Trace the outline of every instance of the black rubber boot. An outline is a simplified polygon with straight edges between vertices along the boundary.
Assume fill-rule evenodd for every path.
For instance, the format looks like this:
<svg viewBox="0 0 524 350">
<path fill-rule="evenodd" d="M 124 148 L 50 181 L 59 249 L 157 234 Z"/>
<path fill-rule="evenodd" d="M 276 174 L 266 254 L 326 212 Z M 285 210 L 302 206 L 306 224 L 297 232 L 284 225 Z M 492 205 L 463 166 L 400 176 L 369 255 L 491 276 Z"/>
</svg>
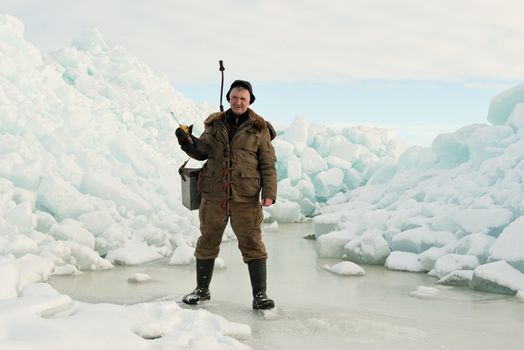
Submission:
<svg viewBox="0 0 524 350">
<path fill-rule="evenodd" d="M 266 291 L 266 284 L 267 274 L 266 263 L 266 259 L 259 259 L 248 262 L 248 266 L 250 277 L 253 293 L 253 302 L 252 307 L 256 310 L 265 310 L 274 308 L 275 305 L 273 300 L 268 298 Z"/>
<path fill-rule="evenodd" d="M 192 305 L 198 304 L 203 301 L 210 300 L 210 294 L 209 287 L 213 272 L 215 259 L 208 259 L 204 260 L 200 259 L 196 259 L 196 273 L 197 287 L 190 293 L 184 296 L 182 300 L 185 304 Z"/>
</svg>

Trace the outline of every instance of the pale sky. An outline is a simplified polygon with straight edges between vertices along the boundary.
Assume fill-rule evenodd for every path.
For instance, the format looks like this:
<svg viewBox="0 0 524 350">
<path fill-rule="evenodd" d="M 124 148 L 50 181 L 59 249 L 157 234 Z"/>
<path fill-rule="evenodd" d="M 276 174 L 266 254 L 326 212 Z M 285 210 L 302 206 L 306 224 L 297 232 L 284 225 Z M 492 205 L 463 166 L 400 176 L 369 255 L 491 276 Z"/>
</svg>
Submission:
<svg viewBox="0 0 524 350">
<path fill-rule="evenodd" d="M 409 0 L 334 0 L 330 1 L 290 0 L 245 1 L 241 0 L 203 1 L 156 0 L 96 0 L 84 1 L 62 0 L 2 0 L 0 11 L 18 17 L 25 25 L 25 39 L 42 49 L 52 51 L 68 46 L 76 36 L 86 30 L 97 28 L 109 44 L 123 46 L 160 73 L 166 74 L 177 89 L 193 100 L 218 105 L 220 74 L 218 70 L 218 59 L 224 60 L 226 67 L 226 84 L 237 78 L 251 80 L 258 100 L 252 107 L 267 117 L 287 124 L 296 114 L 310 121 L 323 121 L 334 124 L 347 123 L 363 123 L 398 128 L 398 134 L 415 143 L 429 144 L 436 131 L 450 131 L 473 122 L 484 122 L 491 97 L 505 89 L 521 82 L 524 77 L 524 7 L 520 1 L 492 0 L 449 0 L 431 1 Z"/>
</svg>

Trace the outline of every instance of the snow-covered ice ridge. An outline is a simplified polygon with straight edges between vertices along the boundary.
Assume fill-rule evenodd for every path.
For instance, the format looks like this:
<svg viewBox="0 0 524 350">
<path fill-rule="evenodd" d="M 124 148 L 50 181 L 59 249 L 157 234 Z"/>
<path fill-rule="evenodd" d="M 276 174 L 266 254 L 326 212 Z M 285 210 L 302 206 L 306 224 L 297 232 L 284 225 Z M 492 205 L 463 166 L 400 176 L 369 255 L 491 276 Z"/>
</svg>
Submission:
<svg viewBox="0 0 524 350">
<path fill-rule="evenodd" d="M 111 268 L 114 263 L 138 263 L 172 254 L 174 247 L 191 247 L 199 233 L 197 215 L 181 206 L 178 168 L 187 158 L 180 150 L 173 133 L 177 125 L 170 115 L 171 111 L 198 127 L 210 109 L 187 100 L 171 86 L 166 77 L 156 73 L 122 47 L 109 47 L 96 29 L 77 36 L 70 47 L 51 53 L 43 52 L 23 39 L 24 25 L 14 17 L 0 16 L 0 47 L 2 60 L 0 75 L 0 254 L 16 258 L 43 259 L 55 266 L 69 266 L 83 270 Z"/>
<path fill-rule="evenodd" d="M 281 222 L 298 222 L 306 216 L 310 217 L 319 214 L 324 205 L 350 191 L 365 184 L 383 168 L 394 165 L 403 151 L 407 149 L 407 144 L 395 138 L 392 131 L 376 127 L 361 126 L 347 127 L 337 129 L 322 125 L 308 124 L 298 117 L 286 128 L 277 132 L 278 136 L 273 142 L 277 156 L 278 189 L 279 193 L 277 202 L 267 210 L 269 220 Z"/>
<path fill-rule="evenodd" d="M 454 132 L 437 136 L 433 142 L 431 148 L 413 147 L 404 152 L 397 162 L 376 171 L 365 186 L 331 198 L 331 205 L 324 208 L 322 214 L 314 218 L 318 252 L 321 256 L 343 258 L 365 264 L 384 264 L 387 268 L 407 271 L 426 272 L 438 278 L 438 283 L 467 286 L 481 290 L 514 295 L 524 287 L 524 85 L 518 85 L 494 97 L 490 105 L 487 117 L 489 124 L 478 124 L 466 126 Z"/>
<path fill-rule="evenodd" d="M 108 46 L 96 28 L 79 35 L 70 46 L 56 52 L 46 53 L 23 39 L 24 25 L 16 18 L 5 15 L 0 19 L 0 32 L 2 63 L 0 70 L 0 123 L 0 254 L 15 259 L 47 261 L 36 265 L 49 267 L 46 274 L 59 269 L 61 273 L 111 268 L 114 263 L 135 264 L 165 256 L 173 256 L 172 262 L 192 262 L 188 255 L 199 234 L 197 215 L 181 205 L 179 167 L 186 159 L 173 134 L 177 125 L 170 115 L 171 110 L 186 124 L 194 124 L 196 135 L 202 131 L 202 121 L 211 111 L 210 106 L 197 106 L 174 89 L 165 76 L 156 73 L 124 48 Z M 394 162 L 404 145 L 386 130 L 362 127 L 347 128 L 338 131 L 320 126 L 313 128 L 298 119 L 287 130 L 280 130 L 276 142 L 281 193 L 276 207 L 265 214 L 273 222 L 298 221 L 318 211 L 321 205 L 335 194 L 364 184 L 381 165 Z"/>
</svg>

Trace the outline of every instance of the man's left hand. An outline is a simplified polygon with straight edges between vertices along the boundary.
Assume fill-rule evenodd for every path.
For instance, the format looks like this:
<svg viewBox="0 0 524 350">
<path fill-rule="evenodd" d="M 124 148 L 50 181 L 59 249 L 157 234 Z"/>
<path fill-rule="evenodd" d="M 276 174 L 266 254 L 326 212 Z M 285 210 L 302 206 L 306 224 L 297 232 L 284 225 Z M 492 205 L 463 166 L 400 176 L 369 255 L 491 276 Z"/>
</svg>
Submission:
<svg viewBox="0 0 524 350">
<path fill-rule="evenodd" d="M 273 204 L 273 200 L 270 198 L 264 198 L 261 202 L 262 206 L 267 207 L 272 205 Z"/>
</svg>

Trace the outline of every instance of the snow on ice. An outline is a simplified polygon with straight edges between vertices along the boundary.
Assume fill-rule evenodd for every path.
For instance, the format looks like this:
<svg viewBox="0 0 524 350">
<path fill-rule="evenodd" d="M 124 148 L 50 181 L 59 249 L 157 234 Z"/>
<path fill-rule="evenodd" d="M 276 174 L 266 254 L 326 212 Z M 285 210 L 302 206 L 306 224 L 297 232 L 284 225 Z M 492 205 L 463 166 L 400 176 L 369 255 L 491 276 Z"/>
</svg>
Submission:
<svg viewBox="0 0 524 350">
<path fill-rule="evenodd" d="M 169 115 L 171 110 L 200 134 L 203 118 L 214 109 L 188 101 L 170 85 L 166 76 L 158 74 L 122 47 L 108 45 L 96 29 L 79 35 L 69 47 L 48 54 L 25 40 L 23 23 L 8 15 L 0 15 L 0 273 L 0 347 L 12 349 L 33 348 L 54 349 L 73 344 L 75 349 L 151 348 L 246 349 L 239 339 L 250 335 L 250 328 L 204 311 L 183 310 L 174 302 L 166 301 L 128 306 L 87 304 L 71 300 L 44 283 L 51 274 L 79 274 L 83 271 L 111 269 L 116 264 L 139 264 L 163 257 L 170 257 L 170 264 L 192 264 L 192 250 L 199 233 L 197 214 L 182 207 L 178 168 L 185 159 L 173 134 L 177 125 Z M 279 223 L 313 219 L 318 256 L 347 260 L 325 269 L 340 275 L 365 274 L 359 264 L 383 264 L 388 269 L 430 273 L 440 284 L 467 285 L 474 289 L 523 297 L 524 281 L 524 84 L 493 97 L 485 124 L 466 125 L 457 131 L 437 136 L 430 147 L 408 147 L 388 130 L 373 127 L 357 126 L 338 129 L 307 123 L 298 116 L 289 127 L 280 129 L 275 144 L 280 195 L 275 205 L 265 210 L 268 230 L 278 228 Z M 421 286 L 410 295 L 421 297 L 438 297 L 437 289 Z M 145 340 L 160 337 L 162 341 L 153 345 Z M 131 276 L 137 282 L 148 280 L 146 276 Z M 233 237 L 227 230 L 224 240 Z"/>
</svg>

